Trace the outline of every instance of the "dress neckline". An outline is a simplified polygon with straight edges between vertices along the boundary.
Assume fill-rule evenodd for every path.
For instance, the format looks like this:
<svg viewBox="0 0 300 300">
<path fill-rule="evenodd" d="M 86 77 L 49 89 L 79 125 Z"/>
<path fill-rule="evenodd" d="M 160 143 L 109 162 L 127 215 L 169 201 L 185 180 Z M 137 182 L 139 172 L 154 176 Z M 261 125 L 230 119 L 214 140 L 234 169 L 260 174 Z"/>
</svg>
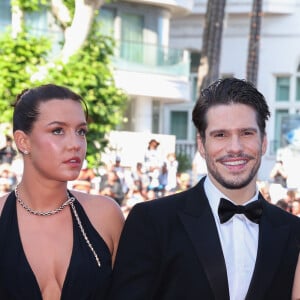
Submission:
<svg viewBox="0 0 300 300">
<path fill-rule="evenodd" d="M 25 253 L 22 242 L 19 229 L 19 224 L 17 216 L 16 205 L 14 205 L 15 213 L 16 214 L 15 223 L 17 235 L 17 242 L 21 250 L 21 254 L 23 257 L 28 273 L 32 278 L 35 286 L 34 287 L 39 294 L 41 300 L 43 299 L 41 290 L 39 285 L 35 274 L 32 269 L 30 264 Z M 61 294 L 60 299 L 63 299 L 63 293 L 67 286 L 68 280 L 70 276 L 71 271 L 70 271 L 74 258 L 74 252 L 75 248 L 74 245 L 78 242 L 77 239 L 77 235 L 75 235 L 74 225 L 76 221 L 75 218 L 74 214 L 71 208 L 71 207 L 67 208 L 71 211 L 72 221 L 73 242 L 71 255 L 70 257 L 69 264 L 67 268 L 67 271 L 63 282 Z M 77 205 L 78 201 L 75 197 L 74 205 Z M 15 193 L 13 199 L 16 200 L 16 198 Z"/>
</svg>

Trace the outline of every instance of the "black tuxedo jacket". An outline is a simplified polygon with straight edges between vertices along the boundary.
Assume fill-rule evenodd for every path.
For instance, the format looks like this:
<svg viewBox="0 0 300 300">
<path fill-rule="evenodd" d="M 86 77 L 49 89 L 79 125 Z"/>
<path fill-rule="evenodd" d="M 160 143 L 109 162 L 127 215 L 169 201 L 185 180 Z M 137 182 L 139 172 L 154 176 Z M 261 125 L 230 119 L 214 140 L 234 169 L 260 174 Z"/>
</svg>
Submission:
<svg viewBox="0 0 300 300">
<path fill-rule="evenodd" d="M 203 188 L 204 178 L 198 184 L 187 191 L 136 205 L 127 218 L 120 241 L 113 274 L 110 300 L 145 300 L 149 299 L 164 300 L 195 300 L 204 299 L 229 300 L 229 292 L 225 262 L 213 215 Z M 300 218 L 286 212 L 262 199 L 263 203 L 263 213 L 259 226 L 259 237 L 257 258 L 246 300 L 290 300 L 295 270 L 299 253 L 300 227 Z"/>
</svg>

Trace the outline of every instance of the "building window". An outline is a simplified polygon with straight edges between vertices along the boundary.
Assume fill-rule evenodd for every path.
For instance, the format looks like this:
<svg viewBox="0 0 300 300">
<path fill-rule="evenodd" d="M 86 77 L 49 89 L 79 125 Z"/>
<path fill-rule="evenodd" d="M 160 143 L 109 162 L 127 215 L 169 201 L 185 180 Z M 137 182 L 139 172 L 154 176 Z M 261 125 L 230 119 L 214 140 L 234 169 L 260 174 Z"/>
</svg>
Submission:
<svg viewBox="0 0 300 300">
<path fill-rule="evenodd" d="M 300 138 L 300 115 L 296 114 L 286 114 L 282 116 L 281 120 L 281 124 L 282 146 L 286 146 L 290 144 L 292 144 L 297 147 L 299 146 Z"/>
<path fill-rule="evenodd" d="M 122 14 L 121 19 L 122 17 L 122 25 L 121 32 L 122 38 L 121 53 L 121 57 L 129 61 L 135 62 L 139 62 L 139 63 L 143 62 L 143 34 L 144 20 L 143 16 L 136 15 L 132 14 Z"/>
<path fill-rule="evenodd" d="M 296 77 L 296 101 L 300 101 L 300 77 Z"/>
<path fill-rule="evenodd" d="M 281 147 L 285 146 L 285 142 L 284 133 L 286 131 L 283 127 L 283 120 L 287 115 L 288 117 L 289 113 L 288 109 L 277 109 L 275 112 L 275 139 L 271 148 L 274 148 L 270 150 L 275 153 L 277 149 Z"/>
<path fill-rule="evenodd" d="M 35 36 L 41 37 L 46 35 L 45 34 L 45 33 L 50 34 L 48 28 L 48 17 L 47 10 L 46 8 L 42 8 L 42 9 L 36 12 L 26 12 L 24 16 L 25 22 L 26 25 L 29 30 L 29 32 Z"/>
<path fill-rule="evenodd" d="M 289 101 L 290 95 L 290 77 L 277 77 L 276 80 L 276 101 L 281 102 L 285 102 Z"/>
<path fill-rule="evenodd" d="M 114 28 L 115 12 L 113 9 L 105 8 L 101 8 L 98 17 L 101 23 L 101 31 L 103 35 L 113 37 L 114 35 Z"/>
<path fill-rule="evenodd" d="M 1 0 L 0 3 L 0 32 L 4 32 L 6 27 L 7 26 L 11 25 L 11 11 L 10 0 Z"/>
<path fill-rule="evenodd" d="M 171 111 L 171 127 L 170 125 L 171 130 L 171 134 L 175 135 L 177 140 L 187 140 L 188 138 L 188 112 L 186 111 Z"/>
</svg>

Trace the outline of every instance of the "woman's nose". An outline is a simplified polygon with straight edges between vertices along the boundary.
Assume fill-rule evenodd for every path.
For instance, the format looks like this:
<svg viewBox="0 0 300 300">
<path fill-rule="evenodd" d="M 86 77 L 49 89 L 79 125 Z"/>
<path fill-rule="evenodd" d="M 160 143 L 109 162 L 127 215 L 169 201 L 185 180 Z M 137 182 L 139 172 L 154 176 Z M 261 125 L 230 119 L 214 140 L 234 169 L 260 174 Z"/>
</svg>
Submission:
<svg viewBox="0 0 300 300">
<path fill-rule="evenodd" d="M 74 150 L 79 151 L 82 146 L 83 143 L 82 138 L 83 137 L 79 136 L 75 133 L 72 134 L 71 133 L 68 141 L 68 147 L 72 150 Z"/>
</svg>

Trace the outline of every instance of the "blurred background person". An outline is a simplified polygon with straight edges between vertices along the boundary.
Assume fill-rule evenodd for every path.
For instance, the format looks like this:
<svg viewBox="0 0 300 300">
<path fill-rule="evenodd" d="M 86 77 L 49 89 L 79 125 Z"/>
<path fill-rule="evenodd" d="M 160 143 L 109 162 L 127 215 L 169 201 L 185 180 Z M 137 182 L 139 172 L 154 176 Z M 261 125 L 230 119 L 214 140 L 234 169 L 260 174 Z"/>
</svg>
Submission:
<svg viewBox="0 0 300 300">
<path fill-rule="evenodd" d="M 194 156 L 192 163 L 192 185 L 194 185 L 203 177 L 207 174 L 207 168 L 205 159 L 200 155 L 199 151 L 197 151 Z"/>
<path fill-rule="evenodd" d="M 151 139 L 148 144 L 148 146 L 146 151 L 144 155 L 144 165 L 146 169 L 146 172 L 149 177 L 150 183 L 149 182 L 149 187 L 150 189 L 154 189 L 158 188 L 159 184 L 159 179 L 158 179 L 162 165 L 163 165 L 163 159 L 160 152 L 159 152 L 158 148 L 160 144 L 157 140 L 153 139 Z"/>
<path fill-rule="evenodd" d="M 6 145 L 2 148 L 0 150 L 0 159 L 1 163 L 6 163 L 11 164 L 13 160 L 17 154 L 17 152 L 15 148 L 13 146 L 13 140 L 10 136 L 6 135 Z"/>
<path fill-rule="evenodd" d="M 165 189 L 167 193 L 171 193 L 176 191 L 177 185 L 177 178 L 178 166 L 179 164 L 177 159 L 176 158 L 176 154 L 174 153 L 170 153 L 167 155 L 166 166 L 168 172 L 167 175 L 167 183 Z"/>
<path fill-rule="evenodd" d="M 283 187 L 286 188 L 287 186 L 287 179 L 288 175 L 284 168 L 283 163 L 281 160 L 277 160 L 270 173 L 270 177 L 272 181 L 272 183 L 279 184 Z"/>
<path fill-rule="evenodd" d="M 100 195 L 103 195 L 108 196 L 112 198 L 121 206 L 124 198 L 123 188 L 120 180 L 118 176 L 116 171 L 112 170 L 108 170 L 106 174 L 102 177 L 100 184 Z"/>
</svg>

